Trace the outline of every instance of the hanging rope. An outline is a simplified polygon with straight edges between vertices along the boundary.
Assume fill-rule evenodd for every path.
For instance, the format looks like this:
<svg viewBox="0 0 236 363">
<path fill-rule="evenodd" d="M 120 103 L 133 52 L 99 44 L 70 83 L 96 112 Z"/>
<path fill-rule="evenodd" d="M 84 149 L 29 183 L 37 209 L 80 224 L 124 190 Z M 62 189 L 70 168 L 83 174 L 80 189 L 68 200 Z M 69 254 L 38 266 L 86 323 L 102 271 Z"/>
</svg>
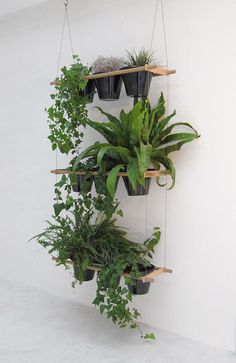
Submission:
<svg viewBox="0 0 236 363">
<path fill-rule="evenodd" d="M 73 62 L 74 64 L 74 57 L 73 59 L 74 51 L 72 39 L 70 22 L 68 12 L 68 6 L 69 2 L 68 0 L 64 0 L 64 13 L 62 29 L 60 40 L 60 44 L 59 49 L 57 67 L 56 75 L 56 79 L 58 78 L 59 74 L 60 67 L 62 54 L 63 44 L 65 32 L 66 23 L 67 24 L 70 41 L 71 50 Z M 57 170 L 58 167 L 58 150 L 56 148 L 55 165 Z M 55 176 L 56 182 L 57 184 L 58 178 L 57 173 Z"/>
<path fill-rule="evenodd" d="M 158 8 L 158 0 L 156 0 L 156 4 L 155 9 L 154 18 L 152 31 L 151 40 L 150 46 L 150 50 L 152 50 L 153 44 L 154 36 L 156 25 L 157 14 Z"/>
<path fill-rule="evenodd" d="M 166 175 L 165 186 L 165 207 L 164 228 L 164 267 L 166 267 L 167 261 L 167 229 L 168 209 L 168 188 L 167 186 L 168 178 Z M 169 67 L 167 45 L 166 33 L 165 20 L 164 9 L 163 4 L 163 0 L 159 0 L 161 1 L 161 14 L 162 18 L 163 34 L 164 40 L 165 60 L 165 65 L 168 70 Z M 169 107 L 169 78 L 167 74 L 166 79 L 166 111 L 168 115 Z"/>
<path fill-rule="evenodd" d="M 72 38 L 71 32 L 71 28 L 68 12 L 68 0 L 65 0 L 64 4 L 65 6 L 65 13 L 67 22 L 68 30 L 70 41 L 71 50 L 73 62 L 74 62 L 74 57 L 73 59 L 74 54 L 74 50 Z"/>
<path fill-rule="evenodd" d="M 151 38 L 150 47 L 150 51 L 152 51 L 154 36 L 155 31 L 156 27 L 157 14 L 158 6 L 158 0 L 156 0 L 155 11 L 153 23 Z M 147 223 L 148 219 L 148 199 L 147 194 L 145 200 L 146 204 L 145 208 L 146 220 L 145 228 L 146 240 L 148 237 L 148 227 Z"/>
<path fill-rule="evenodd" d="M 147 223 L 148 219 L 148 197 L 146 194 L 146 209 L 145 213 L 146 221 L 146 232 L 145 230 L 146 234 L 146 241 L 148 237 L 148 227 Z"/>
<path fill-rule="evenodd" d="M 168 207 L 168 188 L 167 186 L 168 178 L 166 175 L 165 180 L 165 187 L 164 208 L 164 267 L 166 267 L 167 261 L 167 226 L 168 210 L 167 205 Z M 164 44 L 165 58 L 165 66 L 168 70 L 169 61 L 168 63 L 167 41 L 166 36 L 165 17 L 164 12 L 163 0 L 160 0 L 161 10 L 162 25 L 163 31 Z M 153 25 L 152 30 L 150 46 L 150 50 L 152 50 L 157 19 L 159 0 L 156 0 L 154 15 Z M 166 111 L 168 115 L 169 103 L 169 78 L 167 74 L 166 79 Z M 146 239 L 147 237 L 147 220 L 148 214 L 147 216 L 148 211 L 147 204 L 147 196 L 146 199 Z"/>
<path fill-rule="evenodd" d="M 57 68 L 56 78 L 58 78 L 60 66 L 62 53 L 63 44 L 64 38 L 65 30 L 66 22 L 67 24 L 70 41 L 70 43 L 72 56 L 73 59 L 74 52 L 73 43 L 72 39 L 70 22 L 68 12 L 68 7 L 69 1 L 67 0 L 65 0 L 64 3 L 65 10 L 64 11 L 63 23 L 61 36 L 60 43 L 58 59 Z M 74 59 L 73 60 L 74 62 Z"/>
</svg>

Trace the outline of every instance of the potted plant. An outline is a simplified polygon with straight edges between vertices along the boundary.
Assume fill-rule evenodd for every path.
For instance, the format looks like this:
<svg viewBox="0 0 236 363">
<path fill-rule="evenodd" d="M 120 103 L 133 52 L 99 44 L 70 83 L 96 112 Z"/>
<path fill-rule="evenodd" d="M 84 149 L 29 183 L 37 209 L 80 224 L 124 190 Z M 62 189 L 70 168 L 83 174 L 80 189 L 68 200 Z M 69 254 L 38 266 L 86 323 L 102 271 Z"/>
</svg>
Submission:
<svg viewBox="0 0 236 363">
<path fill-rule="evenodd" d="M 73 173 L 72 168 L 75 158 L 73 158 L 70 163 L 70 167 L 66 169 L 71 172 L 70 177 L 72 188 L 73 191 L 79 193 L 87 193 L 91 192 L 94 180 L 94 176 L 91 172 L 98 170 L 97 165 L 96 158 L 89 158 L 85 161 L 83 163 L 79 163 L 76 171 L 84 172 L 84 174 L 77 174 Z"/>
<path fill-rule="evenodd" d="M 126 93 L 129 96 L 136 98 L 147 97 L 148 95 L 152 78 L 152 73 L 147 71 L 142 71 L 138 72 L 129 73 L 121 75 L 124 82 Z M 134 49 L 132 52 L 126 51 L 128 55 L 124 58 L 122 58 L 122 62 L 124 66 L 122 69 L 126 69 L 139 67 L 147 65 L 152 63 L 155 61 L 154 52 L 143 48 L 137 53 Z"/>
<path fill-rule="evenodd" d="M 73 168 L 76 168 L 78 163 L 89 156 L 96 157 L 98 166 L 100 166 L 108 159 L 114 166 L 109 172 L 107 180 L 107 187 L 112 197 L 114 197 L 116 179 L 120 171 L 127 171 L 126 186 L 129 182 L 135 191 L 140 189 L 143 195 L 143 191 L 140 187 L 141 184 L 147 193 L 147 183 L 145 187 L 144 173 L 151 168 L 158 170 L 163 166 L 168 172 L 172 179 L 172 184 L 169 188 L 173 188 L 175 181 L 175 169 L 172 161 L 169 156 L 170 153 L 180 150 L 183 145 L 196 139 L 200 136 L 197 132 L 189 123 L 181 122 L 174 123 L 170 125 L 169 123 L 176 113 L 175 111 L 171 114 L 165 117 L 165 101 L 162 93 L 156 106 L 152 108 L 148 99 L 138 101 L 130 112 L 125 113 L 122 109 L 118 118 L 99 109 L 110 121 L 101 123 L 89 120 L 88 125 L 98 131 L 107 141 L 107 143 L 96 142 L 80 153 L 75 160 Z M 177 128 L 182 127 L 192 132 L 171 132 Z M 161 186 L 159 179 L 157 177 L 157 183 Z M 128 191 L 131 189 L 129 185 Z"/>
<path fill-rule="evenodd" d="M 144 185 L 137 183 L 136 189 L 134 189 L 130 181 L 128 176 L 124 176 L 122 177 L 125 185 L 125 187 L 129 196 L 139 196 L 148 195 L 150 187 L 151 182 L 151 178 L 145 178 L 144 183 Z"/>
<path fill-rule="evenodd" d="M 116 226 L 115 219 L 111 217 L 117 210 L 118 205 L 110 204 L 110 215 L 108 216 L 104 213 L 95 213 L 98 199 L 84 194 L 81 198 L 77 199 L 76 203 L 72 211 L 63 216 L 54 216 L 54 223 L 48 222 L 48 226 L 44 232 L 34 237 L 37 242 L 48 250 L 50 254 L 56 255 L 57 259 L 57 265 L 64 265 L 67 269 L 69 259 L 73 264 L 75 281 L 81 284 L 85 281 L 89 281 L 93 278 L 95 273 L 88 267 L 93 266 L 100 269 L 97 280 L 97 286 L 96 297 L 93 302 L 95 306 L 99 306 L 101 314 L 106 311 L 108 318 L 111 318 L 114 323 L 121 327 L 137 328 L 141 332 L 141 336 L 146 339 L 155 339 L 154 334 L 149 334 L 143 335 L 135 321 L 140 315 L 136 308 L 130 309 L 129 305 L 132 301 L 132 293 L 129 288 L 140 274 L 138 270 L 138 266 L 147 264 L 147 256 L 152 257 L 151 252 L 152 242 L 141 244 L 130 241 L 125 236 L 126 232 Z M 126 287 L 119 287 L 120 276 L 130 265 L 130 277 L 125 278 Z"/>
<path fill-rule="evenodd" d="M 99 98 L 99 99 L 104 100 L 115 100 L 119 99 L 122 83 L 122 79 L 120 75 L 115 75 L 113 76 L 103 77 L 95 79 L 95 82 Z M 100 56 L 93 62 L 93 74 L 97 74 L 109 72 L 118 70 L 121 66 L 121 62 L 119 58 L 113 57 L 104 57 Z"/>
<path fill-rule="evenodd" d="M 53 102 L 52 106 L 47 109 L 50 134 L 48 137 L 52 145 L 52 149 L 54 150 L 58 148 L 61 153 L 67 154 L 76 152 L 82 140 L 83 134 L 78 127 L 86 125 L 88 118 L 88 112 L 86 106 L 87 101 L 87 96 L 85 96 L 85 92 L 88 82 L 85 78 L 87 75 L 91 74 L 91 69 L 83 65 L 78 57 L 79 56 L 74 56 L 75 63 L 68 68 L 64 66 L 61 70 L 61 75 L 56 82 L 56 92 L 50 95 Z"/>
<path fill-rule="evenodd" d="M 94 98 L 95 90 L 95 81 L 96 80 L 91 79 L 87 80 L 87 83 L 83 90 L 80 90 L 80 96 L 85 97 L 86 99 L 86 103 L 92 103 Z"/>
</svg>

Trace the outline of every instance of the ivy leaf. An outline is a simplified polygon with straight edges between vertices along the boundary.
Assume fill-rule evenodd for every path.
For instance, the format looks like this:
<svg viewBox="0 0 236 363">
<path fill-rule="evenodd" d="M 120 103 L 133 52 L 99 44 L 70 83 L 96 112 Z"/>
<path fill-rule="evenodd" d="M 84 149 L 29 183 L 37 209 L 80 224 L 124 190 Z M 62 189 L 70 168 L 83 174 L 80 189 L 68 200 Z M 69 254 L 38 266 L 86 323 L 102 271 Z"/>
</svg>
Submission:
<svg viewBox="0 0 236 363">
<path fill-rule="evenodd" d="M 154 334 L 152 333 L 148 334 L 145 334 L 144 339 L 149 340 L 156 340 L 156 338 Z"/>
<path fill-rule="evenodd" d="M 124 215 L 122 210 L 121 209 L 117 211 L 117 215 L 119 215 L 121 217 L 125 216 Z"/>
<path fill-rule="evenodd" d="M 65 203 L 57 203 L 53 205 L 54 211 L 56 217 L 59 216 L 59 215 L 63 209 L 65 209 L 66 206 Z"/>
</svg>

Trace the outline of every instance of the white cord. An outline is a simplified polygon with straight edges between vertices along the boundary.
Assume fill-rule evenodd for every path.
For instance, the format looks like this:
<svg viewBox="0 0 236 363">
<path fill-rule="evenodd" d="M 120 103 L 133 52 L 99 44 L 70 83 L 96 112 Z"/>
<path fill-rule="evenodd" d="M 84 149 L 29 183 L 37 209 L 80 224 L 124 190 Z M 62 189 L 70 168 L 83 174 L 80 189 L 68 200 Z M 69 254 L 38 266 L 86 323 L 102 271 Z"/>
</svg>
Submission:
<svg viewBox="0 0 236 363">
<path fill-rule="evenodd" d="M 164 231 L 164 267 L 166 267 L 167 261 L 167 228 L 168 208 L 168 190 L 167 185 L 168 179 L 166 175 L 165 188 L 165 212 Z M 163 0 L 159 0 L 161 1 L 161 10 L 162 18 L 163 32 L 164 40 L 165 56 L 166 68 L 168 69 L 169 62 L 168 61 L 167 42 L 166 36 L 165 19 L 163 3 Z M 168 116 L 169 106 L 169 78 L 167 74 L 166 79 L 166 110 Z"/>
<path fill-rule="evenodd" d="M 155 12 L 154 16 L 154 20 L 153 25 L 151 38 L 150 49 L 152 51 L 154 36 L 156 25 L 157 14 L 158 6 L 158 0 L 156 0 Z"/>
</svg>

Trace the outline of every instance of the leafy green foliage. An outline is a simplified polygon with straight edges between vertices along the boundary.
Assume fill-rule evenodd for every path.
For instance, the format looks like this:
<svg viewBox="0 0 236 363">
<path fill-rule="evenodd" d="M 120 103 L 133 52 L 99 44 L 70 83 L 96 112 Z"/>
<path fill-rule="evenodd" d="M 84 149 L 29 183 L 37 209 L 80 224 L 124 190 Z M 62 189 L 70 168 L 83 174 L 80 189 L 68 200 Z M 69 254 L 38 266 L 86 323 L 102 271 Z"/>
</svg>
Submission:
<svg viewBox="0 0 236 363">
<path fill-rule="evenodd" d="M 83 90 L 85 89 L 87 82 L 84 77 L 92 72 L 90 69 L 82 64 L 78 56 L 74 56 L 75 62 L 70 68 L 64 67 L 61 70 L 62 73 L 59 79 L 57 79 L 56 92 L 50 96 L 53 101 L 53 105 L 47 109 L 49 126 L 50 132 L 49 139 L 52 145 L 53 151 L 57 148 L 63 153 L 68 154 L 69 152 L 74 153 L 78 148 L 81 142 L 83 135 L 84 134 L 78 130 L 80 125 L 86 126 L 88 116 L 86 107 L 87 99 L 83 94 Z"/>
<path fill-rule="evenodd" d="M 103 136 L 107 141 L 107 143 L 101 143 L 97 142 L 90 146 L 79 155 L 75 160 L 73 168 L 76 169 L 79 162 L 88 157 L 97 158 L 97 162 L 98 166 L 111 171 L 111 175 L 107 182 L 108 189 L 112 197 L 114 196 L 116 178 L 120 169 L 127 170 L 130 182 L 135 190 L 138 182 L 144 186 L 144 173 L 149 169 L 150 165 L 158 170 L 163 166 L 170 174 L 172 181 L 171 189 L 175 183 L 175 168 L 169 154 L 180 150 L 183 145 L 197 139 L 199 136 L 197 132 L 189 123 L 183 122 L 179 122 L 169 125 L 169 123 L 175 115 L 175 111 L 171 114 L 165 117 L 165 101 L 162 93 L 156 107 L 152 108 L 149 101 L 145 99 L 138 101 L 130 112 L 121 111 L 118 118 L 99 109 L 102 114 L 106 116 L 109 122 L 105 122 L 99 123 L 94 121 L 88 120 L 88 125 L 93 128 Z M 180 132 L 174 133 L 173 130 L 180 127 L 189 129 L 191 132 Z M 157 183 L 162 186 L 158 178 Z"/>
<path fill-rule="evenodd" d="M 126 51 L 127 55 L 126 58 L 122 58 L 122 63 L 127 66 L 131 67 L 134 66 L 138 67 L 139 66 L 143 66 L 146 64 L 150 64 L 154 62 L 155 62 L 155 55 L 154 57 L 155 52 L 144 48 L 142 47 L 140 51 L 137 53 L 134 49 L 131 53 L 130 51 Z"/>
<path fill-rule="evenodd" d="M 57 256 L 57 264 L 67 266 L 68 260 L 71 260 L 79 273 L 76 276 L 81 285 L 84 280 L 85 272 L 89 266 L 96 266 L 100 268 L 97 278 L 97 289 L 95 298 L 93 304 L 99 307 L 101 314 L 106 313 L 108 319 L 110 319 L 121 328 L 128 327 L 138 329 L 142 337 L 144 336 L 135 320 L 141 316 L 136 308 L 131 306 L 133 295 L 128 289 L 128 284 L 134 283 L 134 279 L 140 276 L 139 269 L 139 265 L 150 266 L 149 258 L 152 258 L 152 253 L 160 238 L 159 227 L 155 230 L 153 236 L 142 244 L 136 243 L 127 239 L 125 231 L 117 227 L 113 218 L 107 217 L 103 212 L 95 213 L 94 204 L 94 199 L 88 195 L 84 195 L 77 200 L 72 211 L 63 216 L 54 216 L 54 223 L 47 221 L 48 225 L 44 232 L 39 234 L 33 238 L 41 245 L 47 249 L 49 253 Z M 119 286 L 119 278 L 126 270 L 130 271 L 130 278 L 125 279 L 125 287 Z"/>
<path fill-rule="evenodd" d="M 145 334 L 144 339 L 151 340 L 156 340 L 156 338 L 154 334 L 152 333 L 148 333 L 150 334 Z"/>
</svg>

